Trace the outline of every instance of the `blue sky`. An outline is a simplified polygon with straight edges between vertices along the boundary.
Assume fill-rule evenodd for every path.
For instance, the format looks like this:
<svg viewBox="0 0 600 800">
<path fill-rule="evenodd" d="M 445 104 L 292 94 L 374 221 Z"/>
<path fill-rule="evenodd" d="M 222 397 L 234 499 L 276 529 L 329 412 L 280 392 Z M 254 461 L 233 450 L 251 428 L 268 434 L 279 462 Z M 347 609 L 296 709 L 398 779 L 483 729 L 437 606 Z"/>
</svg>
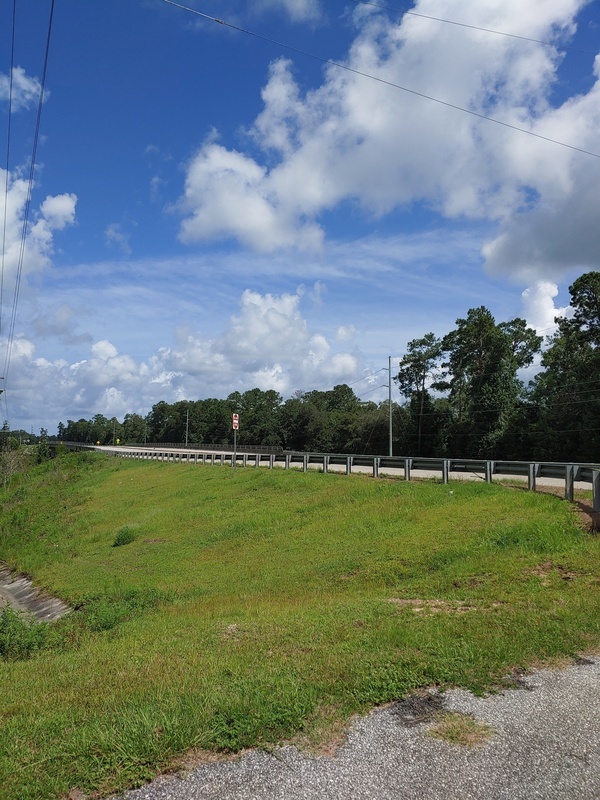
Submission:
<svg viewBox="0 0 600 800">
<path fill-rule="evenodd" d="M 600 266 L 600 159 L 540 138 L 552 139 L 600 154 L 600 7 L 593 0 L 472 0 L 420 0 L 415 4 L 363 4 L 332 0 L 190 1 L 182 5 L 293 47 L 295 51 L 216 23 L 159 0 L 61 0 L 55 10 L 26 247 L 13 337 L 10 324 L 50 0 L 17 0 L 10 157 L 0 162 L 2 220 L 6 211 L 0 363 L 5 363 L 1 415 L 14 427 L 56 429 L 57 421 L 149 411 L 155 402 L 221 396 L 255 387 L 277 389 L 284 396 L 346 382 L 364 399 L 385 400 L 388 356 L 400 358 L 408 340 L 432 331 L 443 336 L 470 307 L 487 305 L 499 321 L 522 315 L 543 333 L 550 332 L 555 314 L 568 313 L 568 286 L 577 275 Z M 0 3 L 0 152 L 6 153 L 12 3 Z M 539 135 L 534 137 L 383 84 L 382 79 Z M 301 54 L 299 50 L 349 66 L 354 73 Z M 514 34 L 511 38 L 475 28 Z"/>
</svg>

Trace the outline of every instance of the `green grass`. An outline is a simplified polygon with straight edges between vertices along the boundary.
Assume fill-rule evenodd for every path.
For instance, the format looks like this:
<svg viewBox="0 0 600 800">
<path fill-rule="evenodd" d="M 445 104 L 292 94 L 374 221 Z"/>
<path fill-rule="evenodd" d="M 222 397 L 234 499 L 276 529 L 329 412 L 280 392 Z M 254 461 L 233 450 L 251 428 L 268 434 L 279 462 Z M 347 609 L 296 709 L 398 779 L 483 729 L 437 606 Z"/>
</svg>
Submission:
<svg viewBox="0 0 600 800">
<path fill-rule="evenodd" d="M 229 751 L 251 746 L 267 746 L 289 738 L 314 743 L 354 714 L 427 685 L 460 685 L 480 692 L 502 681 L 513 668 L 596 648 L 600 639 L 599 540 L 578 528 L 571 506 L 556 497 L 481 483 L 413 483 L 364 477 L 249 468 L 201 467 L 123 461 L 82 454 L 40 465 L 7 488 L 2 499 L 0 558 L 73 605 L 75 611 L 50 627 L 42 643 L 0 662 L 0 799 L 64 798 L 72 788 L 101 795 L 143 782 L 193 748 Z M 127 546 L 113 546 L 124 530 Z"/>
</svg>

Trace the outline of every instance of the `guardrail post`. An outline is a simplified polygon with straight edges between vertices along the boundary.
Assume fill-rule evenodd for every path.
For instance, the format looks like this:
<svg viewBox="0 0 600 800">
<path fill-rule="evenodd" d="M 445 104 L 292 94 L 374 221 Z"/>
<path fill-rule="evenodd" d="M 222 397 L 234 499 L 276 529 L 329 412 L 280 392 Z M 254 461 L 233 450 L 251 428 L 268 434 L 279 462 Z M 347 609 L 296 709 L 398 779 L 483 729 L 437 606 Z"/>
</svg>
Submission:
<svg viewBox="0 0 600 800">
<path fill-rule="evenodd" d="M 346 475 L 350 475 L 352 472 L 352 464 L 353 460 L 350 456 L 346 458 Z"/>
<path fill-rule="evenodd" d="M 574 498 L 574 467 L 571 463 L 565 466 L 565 499 L 566 499 L 572 502 Z"/>
<path fill-rule="evenodd" d="M 248 457 L 247 454 L 244 453 L 242 456 L 242 466 L 245 467 L 247 466 L 247 461 Z"/>
<path fill-rule="evenodd" d="M 533 463 L 528 463 L 528 489 L 535 492 L 536 488 L 537 464 Z"/>
<path fill-rule="evenodd" d="M 274 462 L 275 460 L 274 455 L 270 454 L 269 457 L 269 469 L 273 469 L 274 467 Z"/>
<path fill-rule="evenodd" d="M 379 477 L 379 464 L 380 460 L 378 457 L 374 457 L 373 462 L 373 477 L 375 478 Z"/>
<path fill-rule="evenodd" d="M 303 457 L 302 471 L 306 474 L 308 467 L 308 455 L 304 454 Z"/>
<path fill-rule="evenodd" d="M 290 469 L 291 457 L 289 454 L 286 454 L 285 457 L 285 469 L 288 470 Z"/>
<path fill-rule="evenodd" d="M 405 481 L 410 481 L 411 477 L 412 459 L 408 458 L 406 458 L 404 464 L 404 477 Z"/>
<path fill-rule="evenodd" d="M 595 512 L 600 512 L 600 470 L 592 470 L 592 480 L 593 502 L 593 508 Z"/>
<path fill-rule="evenodd" d="M 491 484 L 493 479 L 493 474 L 494 470 L 495 462 L 491 461 L 485 461 L 485 478 L 486 482 Z"/>
<path fill-rule="evenodd" d="M 442 463 L 442 480 L 443 484 L 448 484 L 449 480 L 450 464 L 450 460 L 444 459 Z"/>
</svg>

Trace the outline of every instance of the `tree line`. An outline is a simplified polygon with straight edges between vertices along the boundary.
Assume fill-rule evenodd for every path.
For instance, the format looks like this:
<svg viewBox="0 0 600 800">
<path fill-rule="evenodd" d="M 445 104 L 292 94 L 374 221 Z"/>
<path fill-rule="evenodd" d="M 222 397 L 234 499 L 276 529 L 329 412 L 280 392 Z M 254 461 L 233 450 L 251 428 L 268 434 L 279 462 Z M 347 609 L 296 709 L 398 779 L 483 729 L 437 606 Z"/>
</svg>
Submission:
<svg viewBox="0 0 600 800">
<path fill-rule="evenodd" d="M 485 306 L 468 310 L 466 317 L 457 319 L 455 328 L 441 338 L 430 332 L 409 342 L 393 376 L 401 400 L 392 404 L 393 453 L 397 455 L 464 458 L 471 457 L 512 460 L 600 461 L 600 272 L 588 272 L 571 285 L 571 316 L 556 318 L 557 331 L 545 341 L 520 318 L 498 323 Z M 185 443 L 196 445 L 233 444 L 232 413 L 240 414 L 238 444 L 275 446 L 298 451 L 380 454 L 389 452 L 389 404 L 360 401 L 351 387 L 342 383 L 327 391 L 298 392 L 285 401 L 277 391 L 254 389 L 230 394 L 227 398 L 155 403 L 148 415 L 127 414 L 122 422 L 97 414 L 90 420 L 59 422 L 58 436 L 67 441 L 111 443 Z M 528 384 L 520 377 L 523 369 L 537 362 L 541 368 Z"/>
</svg>

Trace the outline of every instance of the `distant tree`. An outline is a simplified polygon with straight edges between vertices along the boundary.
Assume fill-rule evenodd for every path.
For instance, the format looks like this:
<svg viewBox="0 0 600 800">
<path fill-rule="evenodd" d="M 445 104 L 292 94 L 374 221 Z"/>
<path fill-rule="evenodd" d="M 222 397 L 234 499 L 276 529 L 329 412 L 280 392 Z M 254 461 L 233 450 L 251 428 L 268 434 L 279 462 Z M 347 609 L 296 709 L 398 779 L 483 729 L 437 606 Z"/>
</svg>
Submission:
<svg viewBox="0 0 600 800">
<path fill-rule="evenodd" d="M 125 415 L 122 428 L 122 433 L 123 441 L 129 443 L 142 443 L 145 441 L 146 433 L 146 422 L 143 416 L 136 413 L 129 413 Z"/>
<path fill-rule="evenodd" d="M 279 393 L 274 390 L 262 390 L 255 388 L 242 393 L 234 392 L 228 396 L 227 401 L 231 409 L 231 413 L 238 413 L 240 417 L 240 425 L 238 439 L 239 444 L 246 444 L 282 446 L 282 436 L 279 413 L 283 400 Z"/>
<path fill-rule="evenodd" d="M 455 455 L 468 456 L 501 457 L 504 440 L 524 394 L 524 386 L 517 376 L 518 370 L 532 363 L 535 353 L 539 352 L 542 339 L 520 318 L 498 325 L 486 307 L 468 310 L 467 318 L 456 320 L 456 329 L 445 336 L 442 342 L 442 348 L 446 356 L 447 380 L 438 382 L 438 387 L 448 389 L 452 419 L 451 449 Z"/>
<path fill-rule="evenodd" d="M 407 351 L 399 363 L 399 369 L 395 379 L 401 392 L 410 402 L 411 416 L 417 416 L 417 455 L 422 455 L 422 432 L 424 415 L 427 407 L 427 413 L 432 414 L 432 399 L 427 387 L 437 382 L 441 377 L 440 361 L 442 353 L 442 341 L 431 332 L 420 339 L 415 339 L 408 342 Z"/>
<path fill-rule="evenodd" d="M 569 288 L 573 313 L 571 318 L 557 318 L 558 330 L 550 339 L 541 359 L 545 370 L 539 373 L 533 382 L 531 401 L 536 406 L 537 416 L 534 455 L 541 460 L 580 461 L 598 462 L 600 455 L 600 272 L 589 272 L 579 277 Z"/>
<path fill-rule="evenodd" d="M 97 414 L 92 418 L 89 430 L 90 441 L 93 443 L 100 442 L 101 445 L 106 445 L 110 444 L 112 437 L 112 428 L 108 419 L 101 414 Z"/>
</svg>

